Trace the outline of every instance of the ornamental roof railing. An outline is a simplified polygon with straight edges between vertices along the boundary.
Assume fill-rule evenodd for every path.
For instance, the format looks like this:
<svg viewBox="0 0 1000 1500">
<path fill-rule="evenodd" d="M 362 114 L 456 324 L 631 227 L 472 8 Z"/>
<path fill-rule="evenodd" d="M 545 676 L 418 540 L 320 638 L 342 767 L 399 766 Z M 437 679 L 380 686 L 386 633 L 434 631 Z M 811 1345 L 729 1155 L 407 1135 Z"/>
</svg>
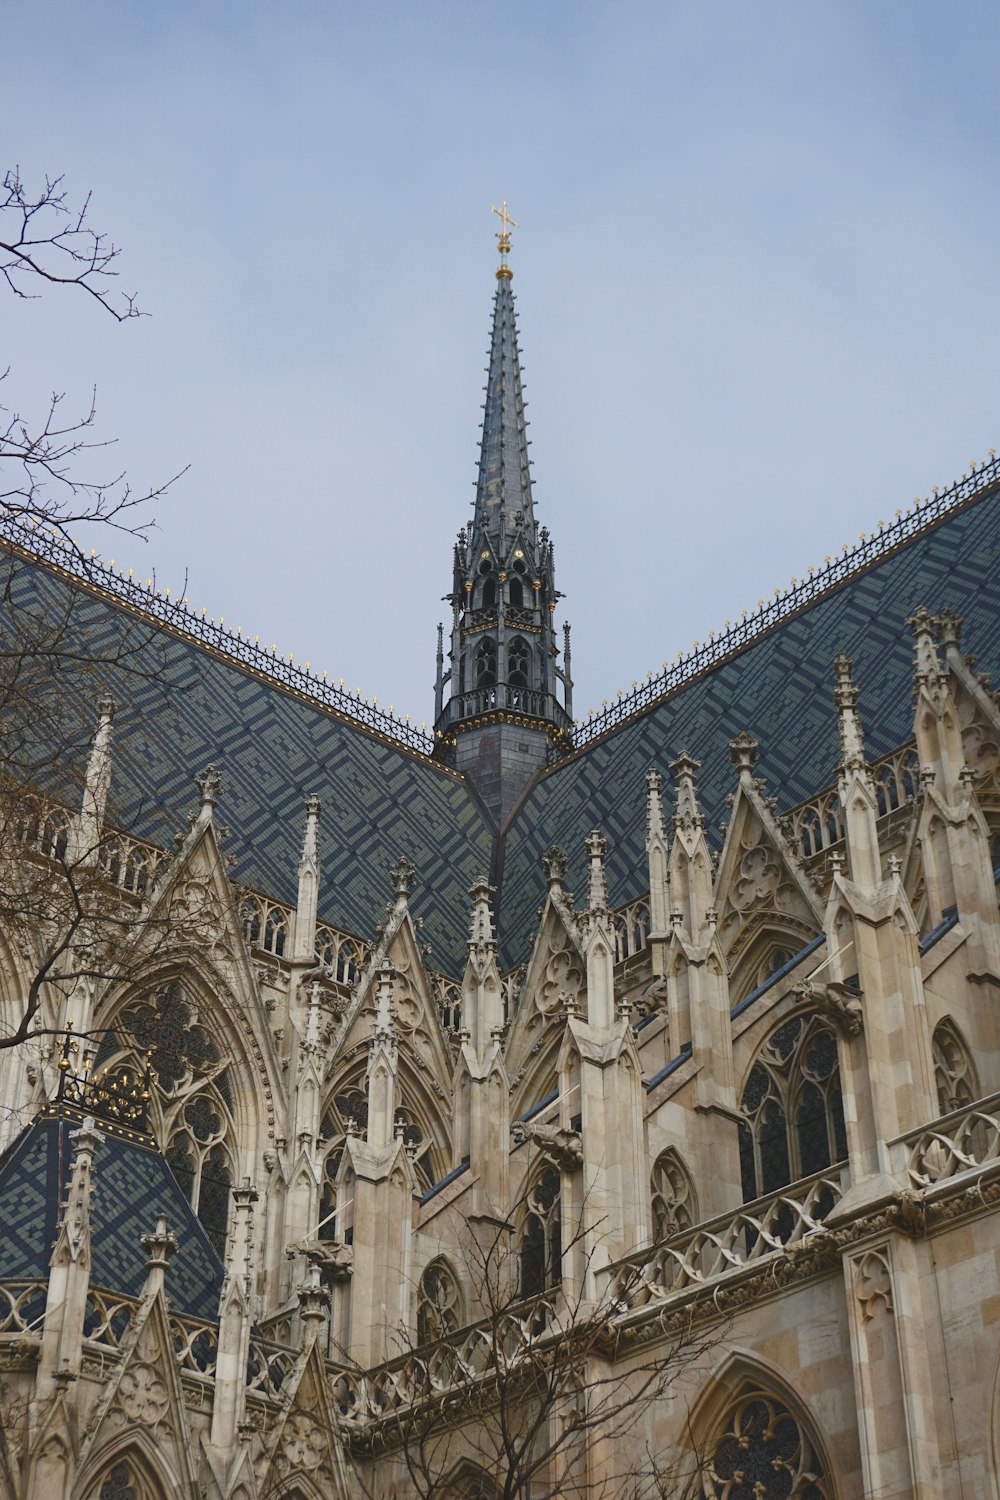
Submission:
<svg viewBox="0 0 1000 1500">
<path fill-rule="evenodd" d="M 9 508 L 0 508 L 0 542 L 44 563 L 48 567 L 145 616 L 186 639 L 193 640 L 240 667 L 277 684 L 410 751 L 429 758 L 435 745 L 431 734 L 376 703 L 313 671 L 309 665 L 296 665 L 291 654 L 286 658 L 239 629 L 233 629 L 190 606 L 186 598 L 173 597 L 170 590 L 157 588 L 154 578 L 143 582 L 93 553 L 87 554 L 50 525 L 27 521 Z"/>
<path fill-rule="evenodd" d="M 916 499 L 910 508 L 897 510 L 895 520 L 888 524 L 879 521 L 877 531 L 863 536 L 853 547 L 845 543 L 840 555 L 826 558 L 822 567 L 809 569 L 807 577 L 777 591 L 771 602 L 760 601 L 755 610 L 743 612 L 742 619 L 719 633 L 711 632 L 707 643 L 695 642 L 690 653 L 679 652 L 678 659 L 641 683 L 633 682 L 631 692 L 620 691 L 614 701 L 574 726 L 573 747 L 577 751 L 646 709 L 663 697 L 746 648 L 771 629 L 824 596 L 855 575 L 884 558 L 916 536 L 931 529 L 944 516 L 978 500 L 1000 483 L 1000 461 L 992 450 L 988 461 L 970 464 L 970 472 L 948 488 L 922 500 Z M 557 763 L 565 753 L 553 746 L 549 762 Z"/>
</svg>

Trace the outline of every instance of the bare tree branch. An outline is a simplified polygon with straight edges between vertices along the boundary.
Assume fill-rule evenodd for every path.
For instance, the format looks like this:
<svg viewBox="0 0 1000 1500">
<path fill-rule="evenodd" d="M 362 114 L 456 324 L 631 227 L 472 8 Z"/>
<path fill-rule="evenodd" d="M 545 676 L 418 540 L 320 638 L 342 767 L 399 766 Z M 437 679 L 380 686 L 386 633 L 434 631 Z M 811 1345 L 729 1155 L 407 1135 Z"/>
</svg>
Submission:
<svg viewBox="0 0 1000 1500">
<path fill-rule="evenodd" d="M 44 179 L 44 186 L 29 190 L 22 180 L 19 167 L 6 171 L 0 201 L 0 273 L 14 295 L 26 299 L 41 295 L 29 289 L 38 281 L 56 285 L 80 287 L 119 322 L 141 316 L 134 294 L 121 293 L 111 284 L 119 275 L 115 264 L 121 251 L 105 233 L 93 230 L 87 222 L 91 196 L 89 191 L 78 208 L 70 207 L 62 176 Z"/>
</svg>

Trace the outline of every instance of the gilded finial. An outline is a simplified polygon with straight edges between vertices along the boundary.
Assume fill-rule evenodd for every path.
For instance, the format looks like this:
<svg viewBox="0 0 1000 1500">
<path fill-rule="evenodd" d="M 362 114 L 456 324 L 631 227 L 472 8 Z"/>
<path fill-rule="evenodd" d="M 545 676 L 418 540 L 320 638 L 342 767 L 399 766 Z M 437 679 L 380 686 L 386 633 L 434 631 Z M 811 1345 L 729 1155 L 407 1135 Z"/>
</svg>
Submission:
<svg viewBox="0 0 1000 1500">
<path fill-rule="evenodd" d="M 520 228 L 519 224 L 510 217 L 507 208 L 507 201 L 503 199 L 501 209 L 491 205 L 491 212 L 497 215 L 501 223 L 501 231 L 496 236 L 501 263 L 496 273 L 497 279 L 512 279 L 512 272 L 507 264 L 506 258 L 510 250 L 510 230 Z"/>
</svg>

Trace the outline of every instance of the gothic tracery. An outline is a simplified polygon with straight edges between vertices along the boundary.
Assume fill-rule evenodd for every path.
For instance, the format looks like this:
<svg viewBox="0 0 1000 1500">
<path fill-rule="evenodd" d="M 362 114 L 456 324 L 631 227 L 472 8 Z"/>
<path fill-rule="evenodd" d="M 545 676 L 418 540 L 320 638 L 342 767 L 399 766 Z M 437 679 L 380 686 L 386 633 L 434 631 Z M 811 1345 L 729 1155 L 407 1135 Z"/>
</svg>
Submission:
<svg viewBox="0 0 1000 1500">
<path fill-rule="evenodd" d="M 741 1101 L 740 1147 L 744 1197 L 747 1201 L 778 1189 L 798 1179 L 820 1171 L 845 1158 L 847 1151 L 836 1035 L 825 1021 L 815 1015 L 792 1018 L 781 1025 L 760 1048 L 743 1090 Z"/>
</svg>

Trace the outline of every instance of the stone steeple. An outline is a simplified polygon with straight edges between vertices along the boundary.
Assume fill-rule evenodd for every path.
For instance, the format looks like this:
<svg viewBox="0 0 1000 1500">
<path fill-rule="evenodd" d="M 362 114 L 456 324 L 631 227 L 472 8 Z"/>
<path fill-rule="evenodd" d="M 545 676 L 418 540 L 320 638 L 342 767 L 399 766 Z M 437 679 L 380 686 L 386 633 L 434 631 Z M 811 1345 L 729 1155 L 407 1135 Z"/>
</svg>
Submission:
<svg viewBox="0 0 1000 1500">
<path fill-rule="evenodd" d="M 451 640 L 447 670 L 439 648 L 434 727 L 440 756 L 471 777 L 494 818 L 501 823 L 532 776 L 546 764 L 548 745 L 568 748 L 572 721 L 571 682 L 566 664 L 560 667 L 554 618 L 557 598 L 553 547 L 545 527 L 538 528 L 534 510 L 511 271 L 507 263 L 510 221 L 504 209 L 498 241 L 502 263 L 498 269 L 474 517 L 459 534 L 454 551 Z"/>
</svg>

